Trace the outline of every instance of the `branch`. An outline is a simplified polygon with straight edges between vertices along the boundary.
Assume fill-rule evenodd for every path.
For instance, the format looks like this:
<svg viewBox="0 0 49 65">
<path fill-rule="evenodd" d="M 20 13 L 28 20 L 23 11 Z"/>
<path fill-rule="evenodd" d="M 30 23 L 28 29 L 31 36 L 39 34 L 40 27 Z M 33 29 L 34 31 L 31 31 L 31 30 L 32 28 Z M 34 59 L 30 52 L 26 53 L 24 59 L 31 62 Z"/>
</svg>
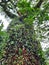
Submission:
<svg viewBox="0 0 49 65">
<path fill-rule="evenodd" d="M 40 7 L 43 2 L 43 0 L 39 0 L 39 1 L 35 7 L 36 8 L 40 8 Z"/>
<path fill-rule="evenodd" d="M 8 10 L 6 5 L 8 2 L 12 2 L 11 3 L 14 7 L 15 9 L 16 7 L 16 5 L 11 1 L 13 0 L 7 0 L 9 1 L 4 1 L 0 2 L 0 6 L 4 9 L 3 10 L 7 15 L 8 16 L 11 18 L 17 17 L 17 16 L 9 11 Z M 21 14 L 18 10 L 17 13 L 20 17 L 21 15 Z M 12 7 L 7 6 L 11 9 Z"/>
<path fill-rule="evenodd" d="M 0 6 L 4 9 L 3 10 L 7 15 L 8 16 L 11 18 L 17 17 L 16 16 L 16 15 L 7 10 L 7 7 L 5 2 L 3 5 L 3 1 L 1 4 L 0 2 Z"/>
</svg>

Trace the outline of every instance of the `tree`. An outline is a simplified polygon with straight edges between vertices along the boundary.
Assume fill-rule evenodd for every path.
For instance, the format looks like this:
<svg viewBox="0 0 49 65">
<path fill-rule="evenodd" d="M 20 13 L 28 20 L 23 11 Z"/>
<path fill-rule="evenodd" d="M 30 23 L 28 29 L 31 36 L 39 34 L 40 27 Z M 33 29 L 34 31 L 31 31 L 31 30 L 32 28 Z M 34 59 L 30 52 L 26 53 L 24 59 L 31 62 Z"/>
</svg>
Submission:
<svg viewBox="0 0 49 65">
<path fill-rule="evenodd" d="M 16 0 L 18 1 L 14 0 L 3 0 L 0 2 L 0 6 L 1 6 L 3 10 L 6 14 L 8 16 L 12 19 L 12 21 L 7 31 L 8 34 L 9 32 L 9 38 L 7 42 L 7 45 L 5 49 L 6 51 L 5 56 L 7 57 L 4 57 L 8 60 L 5 62 L 4 63 L 4 64 L 9 65 L 11 65 L 16 64 L 17 65 L 17 64 L 21 65 L 19 64 L 24 65 L 45 65 L 45 59 L 43 58 L 43 54 L 39 40 L 37 40 L 36 33 L 37 32 L 41 32 L 41 29 L 37 31 L 34 29 L 34 23 L 37 23 L 39 28 L 40 28 L 40 24 L 44 23 L 42 22 L 48 20 L 49 20 L 48 12 L 49 10 L 49 5 L 48 7 L 49 3 L 48 4 L 46 0 L 45 1 L 43 0 L 38 0 L 35 5 L 32 4 L 32 0 L 26 1 L 28 0 Z M 41 5 L 44 9 L 42 11 L 41 9 Z M 17 15 L 18 13 L 18 17 Z M 9 60 L 10 58 L 10 62 Z"/>
</svg>

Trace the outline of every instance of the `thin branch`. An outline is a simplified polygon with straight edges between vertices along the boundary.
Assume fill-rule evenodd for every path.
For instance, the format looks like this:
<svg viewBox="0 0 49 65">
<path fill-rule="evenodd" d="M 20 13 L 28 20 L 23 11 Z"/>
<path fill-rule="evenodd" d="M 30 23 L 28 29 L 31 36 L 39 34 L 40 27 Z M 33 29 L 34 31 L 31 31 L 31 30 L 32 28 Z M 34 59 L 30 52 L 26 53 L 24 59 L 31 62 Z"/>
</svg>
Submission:
<svg viewBox="0 0 49 65">
<path fill-rule="evenodd" d="M 7 2 L 0 2 L 0 6 L 4 9 L 3 10 L 7 15 L 8 16 L 11 18 L 17 17 L 16 16 L 16 15 L 12 13 L 9 11 L 8 12 L 7 5 L 6 7 Z M 8 0 L 8 2 L 9 2 L 9 1 Z"/>
<path fill-rule="evenodd" d="M 9 1 L 4 1 L 0 2 L 0 6 L 4 9 L 3 10 L 7 15 L 8 16 L 11 18 L 18 17 L 16 15 L 10 12 L 7 8 L 8 7 L 10 8 L 8 9 L 12 9 L 8 6 L 5 5 L 10 1 L 11 3 L 14 7 L 15 9 L 16 7 L 12 1 L 13 0 L 7 0 Z M 17 11 L 17 13 L 20 17 L 21 16 L 19 11 Z"/>
<path fill-rule="evenodd" d="M 39 0 L 39 1 L 35 7 L 36 8 L 40 8 L 40 7 L 43 2 L 43 0 Z"/>
</svg>

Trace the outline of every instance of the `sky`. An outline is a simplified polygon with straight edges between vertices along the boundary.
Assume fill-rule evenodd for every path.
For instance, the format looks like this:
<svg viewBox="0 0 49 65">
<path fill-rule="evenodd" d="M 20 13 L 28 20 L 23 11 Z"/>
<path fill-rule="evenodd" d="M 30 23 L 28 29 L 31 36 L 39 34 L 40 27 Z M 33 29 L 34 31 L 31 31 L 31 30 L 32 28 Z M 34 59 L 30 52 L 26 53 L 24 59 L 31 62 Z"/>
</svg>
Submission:
<svg viewBox="0 0 49 65">
<path fill-rule="evenodd" d="M 3 30 L 6 30 L 11 20 L 10 21 L 9 16 L 6 20 L 5 15 L 3 15 L 3 11 L 1 14 L 0 12 L 0 21 L 2 21 L 4 25 Z"/>
</svg>

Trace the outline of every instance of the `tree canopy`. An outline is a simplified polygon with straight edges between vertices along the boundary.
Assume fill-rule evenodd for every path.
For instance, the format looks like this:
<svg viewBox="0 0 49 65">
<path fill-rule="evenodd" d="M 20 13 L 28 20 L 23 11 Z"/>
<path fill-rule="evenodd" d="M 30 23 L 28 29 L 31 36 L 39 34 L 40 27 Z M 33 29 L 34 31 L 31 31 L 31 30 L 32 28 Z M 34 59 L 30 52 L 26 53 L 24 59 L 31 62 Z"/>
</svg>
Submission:
<svg viewBox="0 0 49 65">
<path fill-rule="evenodd" d="M 40 40 L 38 38 L 42 39 L 40 38 L 45 37 L 41 35 L 42 31 L 44 31 L 46 30 L 39 26 L 42 24 L 43 24 L 44 21 L 48 21 L 49 19 L 49 4 L 48 0 L 34 0 L 36 1 L 30 0 L 1 0 L 0 2 L 0 6 L 3 11 L 5 12 L 6 16 L 10 17 L 11 20 L 12 18 L 12 20 L 8 28 L 7 27 L 7 32 L 3 32 L 4 35 L 1 34 L 0 36 L 1 38 L 0 39 L 0 43 L 1 41 L 3 42 L 1 45 L 3 47 L 0 47 L 4 49 L 0 51 L 2 52 L 1 55 L 3 57 L 0 57 L 1 61 L 1 65 L 46 65 L 44 55 L 41 47 Z M 2 32 L 0 28 L 0 34 Z M 0 27 L 1 29 L 3 25 Z M 4 51 L 4 55 L 3 53 L 2 51 Z M 4 41 L 2 40 L 4 39 L 5 39 Z M 2 39 L 2 35 L 3 37 Z M 4 45 L 3 43 L 4 43 L 5 43 Z M 3 46 L 5 45 L 5 47 Z"/>
</svg>

